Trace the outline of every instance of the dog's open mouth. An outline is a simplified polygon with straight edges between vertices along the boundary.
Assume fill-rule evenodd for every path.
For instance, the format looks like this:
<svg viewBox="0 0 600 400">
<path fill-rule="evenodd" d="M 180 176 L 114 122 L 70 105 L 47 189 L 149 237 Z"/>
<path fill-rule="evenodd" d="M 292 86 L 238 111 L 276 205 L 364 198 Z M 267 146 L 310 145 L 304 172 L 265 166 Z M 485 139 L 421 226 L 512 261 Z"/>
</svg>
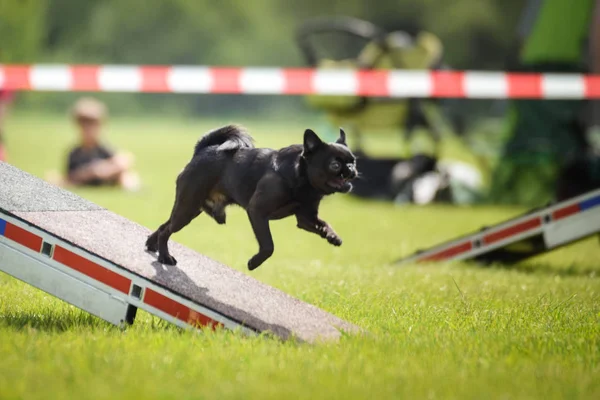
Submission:
<svg viewBox="0 0 600 400">
<path fill-rule="evenodd" d="M 352 186 L 349 180 L 339 177 L 335 177 L 337 178 L 330 179 L 327 183 L 330 187 L 338 191 L 345 192 L 347 192 L 351 190 Z"/>
</svg>

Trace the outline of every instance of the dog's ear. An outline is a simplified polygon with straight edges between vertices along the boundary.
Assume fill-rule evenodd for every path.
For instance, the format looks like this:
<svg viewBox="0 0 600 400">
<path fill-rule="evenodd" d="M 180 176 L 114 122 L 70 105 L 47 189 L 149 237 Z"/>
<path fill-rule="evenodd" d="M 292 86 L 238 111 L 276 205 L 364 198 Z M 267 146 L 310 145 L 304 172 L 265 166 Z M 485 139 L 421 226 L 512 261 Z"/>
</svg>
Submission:
<svg viewBox="0 0 600 400">
<path fill-rule="evenodd" d="M 347 147 L 346 139 L 346 135 L 343 129 L 341 127 L 340 129 L 340 136 L 336 141 L 336 143 L 343 145 Z"/>
<path fill-rule="evenodd" d="M 304 135 L 304 152 L 305 154 L 309 154 L 315 151 L 318 147 L 322 145 L 323 143 L 316 133 L 310 129 L 306 129 Z"/>
</svg>

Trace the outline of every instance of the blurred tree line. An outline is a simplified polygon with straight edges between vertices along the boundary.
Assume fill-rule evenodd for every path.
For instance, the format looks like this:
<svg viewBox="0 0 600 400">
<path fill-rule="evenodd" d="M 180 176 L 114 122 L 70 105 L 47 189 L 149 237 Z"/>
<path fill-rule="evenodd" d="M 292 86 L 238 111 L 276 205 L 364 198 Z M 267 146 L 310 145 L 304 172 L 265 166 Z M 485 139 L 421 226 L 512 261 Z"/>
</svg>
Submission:
<svg viewBox="0 0 600 400">
<path fill-rule="evenodd" d="M 440 36 L 445 43 L 445 61 L 454 68 L 487 69 L 502 69 L 514 48 L 517 22 L 523 6 L 523 0 L 316 0 L 291 1 L 271 0 L 193 0 L 0 0 L 0 63 L 175 64 L 247 66 L 303 66 L 304 62 L 294 40 L 294 31 L 305 19 L 317 16 L 347 15 L 365 19 L 380 25 L 397 29 L 426 29 Z M 127 112 L 141 110 L 212 113 L 278 111 L 297 103 L 300 99 L 282 100 L 271 96 L 252 97 L 216 95 L 105 94 L 100 96 L 109 102 L 112 110 Z M 73 99 L 75 94 L 32 93 L 19 96 L 21 106 L 63 110 Z"/>
</svg>

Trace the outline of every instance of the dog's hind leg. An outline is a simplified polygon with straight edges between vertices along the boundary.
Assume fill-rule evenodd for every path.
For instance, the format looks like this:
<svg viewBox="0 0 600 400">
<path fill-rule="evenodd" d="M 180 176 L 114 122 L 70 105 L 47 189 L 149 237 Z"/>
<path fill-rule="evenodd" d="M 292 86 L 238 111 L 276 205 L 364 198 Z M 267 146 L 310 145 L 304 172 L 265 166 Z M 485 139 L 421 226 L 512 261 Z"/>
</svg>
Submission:
<svg viewBox="0 0 600 400">
<path fill-rule="evenodd" d="M 199 186 L 193 187 L 178 183 L 176 198 L 169 220 L 159 228 L 157 237 L 158 257 L 159 262 L 166 265 L 176 265 L 176 259 L 170 255 L 168 248 L 168 241 L 171 235 L 177 232 L 189 224 L 195 218 L 202 213 L 201 205 L 204 203 L 210 191 L 211 187 L 208 182 L 204 182 Z"/>
<path fill-rule="evenodd" d="M 170 222 L 170 218 L 168 221 L 164 223 L 154 232 L 148 237 L 146 243 L 145 243 L 147 251 L 153 252 L 157 252 L 158 250 L 158 238 L 160 231 L 164 229 Z"/>
<path fill-rule="evenodd" d="M 167 265 L 176 265 L 176 259 L 170 255 L 168 248 L 168 241 L 171 235 L 177 232 L 186 226 L 195 218 L 203 212 L 202 208 L 215 184 L 218 177 L 210 173 L 210 168 L 216 169 L 210 162 L 202 164 L 198 163 L 189 168 L 187 167 L 178 177 L 176 183 L 176 191 L 175 202 L 169 219 L 157 232 L 158 261 Z M 198 171 L 204 171 L 199 176 Z"/>
<path fill-rule="evenodd" d="M 168 248 L 168 241 L 171 235 L 177 232 L 186 226 L 203 211 L 199 209 L 192 211 L 184 210 L 184 212 L 178 212 L 178 210 L 174 210 L 173 214 L 172 214 L 168 224 L 165 224 L 164 228 L 158 231 L 158 260 L 161 264 L 170 265 L 176 265 L 177 261 L 174 257 L 170 255 Z"/>
</svg>

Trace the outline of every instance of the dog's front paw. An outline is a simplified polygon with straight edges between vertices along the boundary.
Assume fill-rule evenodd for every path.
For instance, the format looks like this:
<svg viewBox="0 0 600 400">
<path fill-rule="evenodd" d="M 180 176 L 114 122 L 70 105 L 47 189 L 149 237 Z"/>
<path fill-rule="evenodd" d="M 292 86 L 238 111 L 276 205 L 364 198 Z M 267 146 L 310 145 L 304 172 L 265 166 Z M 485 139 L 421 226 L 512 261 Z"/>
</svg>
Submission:
<svg viewBox="0 0 600 400">
<path fill-rule="evenodd" d="M 164 265 L 173 265 L 173 266 L 177 264 L 177 262 L 175 258 L 169 254 L 163 255 L 164 254 L 159 254 L 158 258 L 158 262 L 159 262 Z"/>
<path fill-rule="evenodd" d="M 334 234 L 330 234 L 326 236 L 327 241 L 331 244 L 335 246 L 341 246 L 342 242 L 342 239 L 338 236 Z"/>
<path fill-rule="evenodd" d="M 257 254 L 258 255 L 253 256 L 248 262 L 248 269 L 251 271 L 257 268 L 264 263 L 265 259 Z"/>
<path fill-rule="evenodd" d="M 251 271 L 259 267 L 261 265 L 255 260 L 254 256 L 253 258 L 249 260 L 247 265 L 249 270 Z"/>
</svg>

